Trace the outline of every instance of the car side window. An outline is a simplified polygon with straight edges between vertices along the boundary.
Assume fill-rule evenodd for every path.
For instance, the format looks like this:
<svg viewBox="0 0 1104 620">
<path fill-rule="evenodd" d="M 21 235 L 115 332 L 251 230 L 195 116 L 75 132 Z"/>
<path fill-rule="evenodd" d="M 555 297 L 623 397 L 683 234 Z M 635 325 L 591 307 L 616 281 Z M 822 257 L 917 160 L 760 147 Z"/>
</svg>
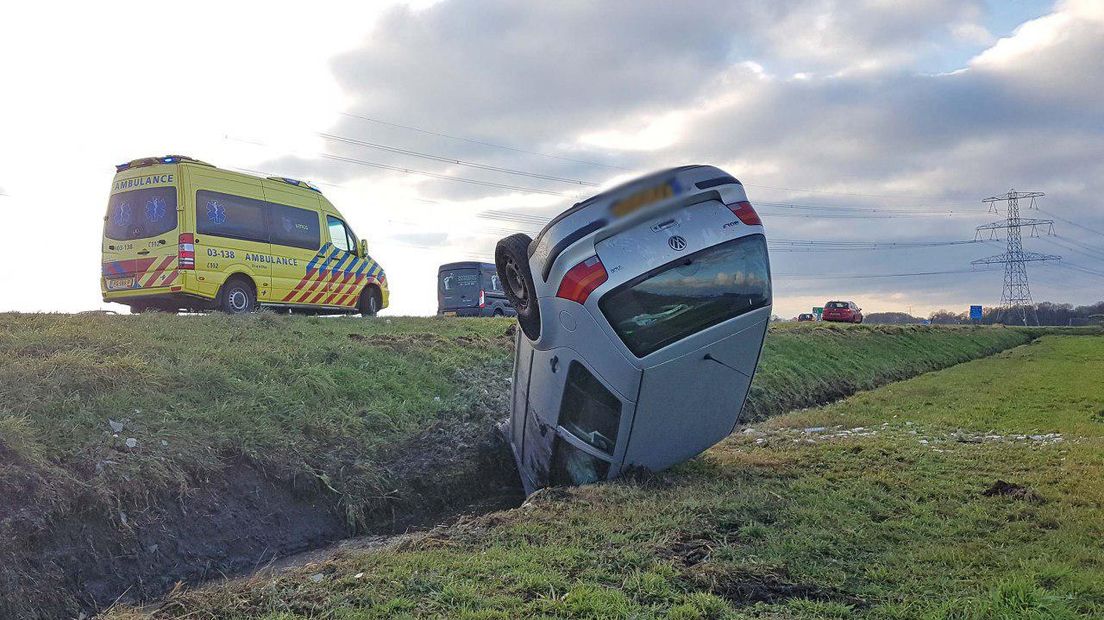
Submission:
<svg viewBox="0 0 1104 620">
<path fill-rule="evenodd" d="M 609 390 L 585 367 L 577 361 L 572 361 L 569 367 L 559 419 L 559 424 L 568 432 L 590 445 L 610 455 L 614 452 L 620 423 L 621 411 L 621 401 Z"/>
<path fill-rule="evenodd" d="M 331 242 L 334 246 L 347 252 L 353 251 L 353 247 L 350 243 L 350 235 L 344 222 L 332 216 L 327 216 L 327 220 Z"/>
</svg>

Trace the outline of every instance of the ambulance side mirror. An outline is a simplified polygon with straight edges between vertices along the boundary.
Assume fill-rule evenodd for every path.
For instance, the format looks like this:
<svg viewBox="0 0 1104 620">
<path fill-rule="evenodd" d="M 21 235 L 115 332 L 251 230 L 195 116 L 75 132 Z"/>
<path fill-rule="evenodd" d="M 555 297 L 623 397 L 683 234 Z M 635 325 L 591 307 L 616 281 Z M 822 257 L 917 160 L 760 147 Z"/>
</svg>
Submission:
<svg viewBox="0 0 1104 620">
<path fill-rule="evenodd" d="M 368 245 L 366 239 L 362 239 L 359 241 L 358 252 L 358 257 L 364 258 L 368 256 Z"/>
</svg>

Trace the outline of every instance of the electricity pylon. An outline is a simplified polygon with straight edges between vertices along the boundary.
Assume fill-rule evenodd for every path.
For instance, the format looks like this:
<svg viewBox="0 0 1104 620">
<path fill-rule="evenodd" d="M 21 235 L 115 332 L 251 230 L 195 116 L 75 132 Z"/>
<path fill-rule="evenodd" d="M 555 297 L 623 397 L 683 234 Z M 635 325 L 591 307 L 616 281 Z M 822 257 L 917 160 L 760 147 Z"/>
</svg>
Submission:
<svg viewBox="0 0 1104 620">
<path fill-rule="evenodd" d="M 997 317 L 998 322 L 1016 315 L 1024 325 L 1028 325 L 1028 314 L 1030 309 L 1038 325 L 1038 316 L 1034 315 L 1026 265 L 1029 262 L 1060 260 L 1061 256 L 1024 251 L 1022 245 L 1022 228 L 1030 228 L 1030 237 L 1038 237 L 1040 227 L 1049 235 L 1053 235 L 1053 220 L 1021 218 L 1019 211 L 1019 200 L 1030 199 L 1027 209 L 1037 209 L 1036 199 L 1044 196 L 1044 192 L 1019 192 L 1010 189 L 1005 195 L 986 198 L 981 201 L 988 204 L 990 212 L 999 213 L 998 203 L 1003 202 L 1007 203 L 1007 214 L 1005 220 L 978 226 L 974 238 L 979 239 L 987 231 L 990 239 L 997 239 L 999 230 L 1005 230 L 1007 245 L 1005 253 L 972 261 L 972 265 L 1004 264 L 1004 284 L 1001 301 L 1001 307 Z"/>
</svg>

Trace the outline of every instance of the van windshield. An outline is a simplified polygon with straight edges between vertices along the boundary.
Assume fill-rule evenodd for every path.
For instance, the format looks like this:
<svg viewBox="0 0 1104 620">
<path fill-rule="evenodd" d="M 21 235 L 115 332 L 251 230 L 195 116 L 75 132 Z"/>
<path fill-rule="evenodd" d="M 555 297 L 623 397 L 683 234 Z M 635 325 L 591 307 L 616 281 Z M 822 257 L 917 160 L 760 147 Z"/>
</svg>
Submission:
<svg viewBox="0 0 1104 620">
<path fill-rule="evenodd" d="M 763 235 L 752 235 L 711 247 L 668 264 L 622 285 L 603 296 L 599 303 L 601 311 L 634 355 L 641 357 L 707 328 L 770 303 L 771 291 L 766 243 Z"/>
<path fill-rule="evenodd" d="M 158 236 L 177 229 L 177 195 L 176 188 L 172 186 L 144 188 L 115 194 L 110 197 L 105 228 L 105 236 L 110 239 L 124 241 Z"/>
</svg>

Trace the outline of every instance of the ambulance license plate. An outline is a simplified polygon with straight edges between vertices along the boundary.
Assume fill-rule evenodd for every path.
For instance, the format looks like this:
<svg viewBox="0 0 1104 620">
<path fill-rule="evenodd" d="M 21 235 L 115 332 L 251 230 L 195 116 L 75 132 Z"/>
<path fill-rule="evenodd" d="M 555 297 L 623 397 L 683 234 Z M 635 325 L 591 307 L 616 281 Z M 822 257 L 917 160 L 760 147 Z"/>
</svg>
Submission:
<svg viewBox="0 0 1104 620">
<path fill-rule="evenodd" d="M 449 317 L 453 317 L 457 316 L 457 312 L 452 311 L 448 311 L 443 313 L 443 316 Z"/>
<path fill-rule="evenodd" d="M 128 278 L 108 279 L 106 282 L 107 290 L 111 291 L 116 290 L 125 290 L 134 288 L 135 279 L 133 276 Z"/>
</svg>

